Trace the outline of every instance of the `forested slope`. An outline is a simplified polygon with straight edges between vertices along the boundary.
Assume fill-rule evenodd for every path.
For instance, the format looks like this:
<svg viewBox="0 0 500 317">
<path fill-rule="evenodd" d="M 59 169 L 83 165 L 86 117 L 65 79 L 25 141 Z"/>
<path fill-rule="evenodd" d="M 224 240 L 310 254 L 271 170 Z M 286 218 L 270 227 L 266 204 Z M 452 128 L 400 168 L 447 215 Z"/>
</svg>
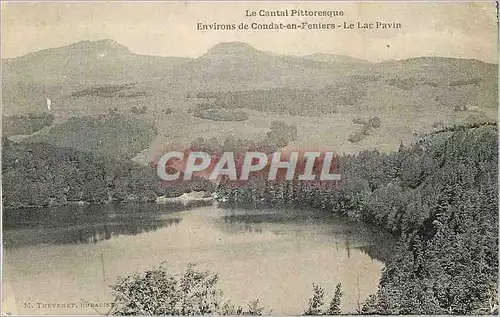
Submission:
<svg viewBox="0 0 500 317">
<path fill-rule="evenodd" d="M 377 151 L 365 151 L 355 155 L 339 157 L 338 164 L 343 180 L 338 184 L 328 186 L 295 181 L 276 183 L 257 181 L 245 187 L 234 188 L 229 182 L 222 182 L 218 191 L 229 206 L 243 206 L 276 205 L 313 207 L 345 215 L 391 232 L 398 241 L 397 250 L 387 262 L 380 283 L 378 292 L 369 298 L 363 308 L 362 313 L 395 314 L 468 314 L 489 313 L 495 304 L 498 276 L 498 133 L 496 124 L 482 124 L 449 128 L 425 137 L 415 144 L 408 146 L 401 145 L 400 150 L 386 155 Z"/>
<path fill-rule="evenodd" d="M 192 190 L 211 190 L 213 184 L 203 179 L 195 179 L 191 182 L 176 183 L 168 187 L 160 183 L 154 168 L 141 166 L 128 160 L 117 160 L 103 156 L 97 156 L 91 153 L 75 150 L 71 148 L 58 147 L 45 143 L 26 143 L 18 144 L 4 139 L 2 148 L 3 152 L 2 163 L 3 187 L 3 206 L 8 208 L 31 207 L 41 207 L 72 204 L 91 203 L 95 204 L 129 202 L 154 202 L 158 196 L 165 195 L 170 197 L 180 195 L 184 192 Z"/>
</svg>

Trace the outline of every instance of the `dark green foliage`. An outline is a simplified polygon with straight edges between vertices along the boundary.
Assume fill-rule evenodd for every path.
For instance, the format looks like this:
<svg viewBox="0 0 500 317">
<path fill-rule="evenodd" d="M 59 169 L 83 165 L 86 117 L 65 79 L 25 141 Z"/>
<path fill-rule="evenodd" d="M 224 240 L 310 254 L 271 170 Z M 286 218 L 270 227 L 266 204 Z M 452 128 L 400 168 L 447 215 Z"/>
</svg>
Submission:
<svg viewBox="0 0 500 317">
<path fill-rule="evenodd" d="M 51 125 L 54 119 L 54 114 L 44 112 L 38 114 L 34 113 L 30 113 L 26 115 L 19 115 L 3 116 L 2 121 L 2 135 L 6 137 L 14 135 L 29 135 L 47 126 Z"/>
<path fill-rule="evenodd" d="M 129 83 L 125 84 L 113 84 L 109 85 L 97 86 L 77 91 L 72 93 L 72 97 L 78 97 L 76 98 L 88 96 L 103 97 L 110 97 L 117 96 L 119 92 L 123 95 L 120 96 L 125 96 L 131 93 L 127 91 L 135 87 L 136 83 Z M 128 92 L 121 92 L 125 90 Z"/>
<path fill-rule="evenodd" d="M 84 202 L 97 204 L 115 202 L 154 202 L 158 196 L 165 195 L 170 198 L 192 190 L 202 190 L 211 191 L 213 186 L 209 181 L 194 179 L 190 182 L 184 182 L 175 186 L 165 187 L 160 183 L 154 168 L 144 167 L 127 160 L 114 160 L 67 148 L 58 148 L 51 145 L 42 143 L 24 144 L 16 144 L 8 141 L 3 144 L 2 170 L 3 178 L 3 201 L 4 207 L 38 207 L 72 204 Z"/>
<path fill-rule="evenodd" d="M 144 91 L 134 91 L 130 92 L 120 92 L 116 95 L 119 97 L 123 97 L 132 98 L 142 97 L 146 96 L 146 92 Z"/>
<path fill-rule="evenodd" d="M 247 305 L 247 310 L 246 310 L 241 306 L 237 306 L 233 305 L 230 301 L 225 302 L 218 313 L 221 315 L 262 315 L 263 307 L 261 307 L 259 303 L 259 299 L 249 301 Z"/>
<path fill-rule="evenodd" d="M 387 192 L 390 196 L 375 198 L 380 189 L 373 191 L 373 202 L 367 202 L 367 220 L 399 234 L 400 244 L 394 256 L 387 262 L 376 297 L 365 305 L 365 310 L 385 314 L 472 314 L 488 313 L 495 301 L 491 299 L 497 284 L 498 276 L 498 204 L 497 200 L 498 188 L 496 177 L 498 169 L 497 150 L 497 128 L 485 125 L 475 128 L 456 127 L 453 133 L 443 133 L 422 141 L 420 145 L 402 151 L 400 168 L 398 173 L 401 186 L 399 190 L 393 188 Z"/>
<path fill-rule="evenodd" d="M 256 300 L 252 300 L 247 303 L 247 307 L 246 311 L 242 306 L 237 306 L 237 307 L 229 301 L 227 301 L 222 305 L 220 311 L 219 309 L 218 314 L 223 315 L 262 315 L 263 309 L 264 309 L 260 304 L 260 300 L 258 299 L 254 299 Z"/>
<path fill-rule="evenodd" d="M 216 98 L 217 93 L 215 92 L 199 92 L 195 94 L 196 98 L 208 98 L 206 99 L 212 98 Z"/>
<path fill-rule="evenodd" d="M 264 152 L 273 152 L 284 147 L 297 138 L 297 127 L 293 125 L 289 125 L 282 121 L 277 120 L 272 122 L 271 121 L 270 130 L 263 139 L 264 140 L 254 141 L 237 138 L 230 136 L 226 137 L 222 143 L 215 138 L 213 138 L 206 140 L 201 137 L 192 142 L 190 148 L 191 150 L 202 151 L 210 153 L 235 152 L 240 153 L 248 150 L 252 150 Z"/>
<path fill-rule="evenodd" d="M 147 111 L 147 107 L 145 106 L 140 107 L 134 106 L 132 106 L 131 111 L 130 109 L 131 113 L 136 114 L 145 114 Z"/>
<path fill-rule="evenodd" d="M 324 305 L 324 301 L 325 291 L 320 285 L 314 284 L 313 285 L 313 294 L 312 298 L 309 299 L 308 304 L 308 308 L 305 310 L 304 315 L 321 315 L 322 313 L 322 306 Z"/>
<path fill-rule="evenodd" d="M 378 313 L 378 309 L 377 305 L 378 301 L 376 294 L 373 294 L 368 296 L 361 309 L 358 309 L 357 312 L 358 314 L 369 315 L 376 314 Z"/>
<path fill-rule="evenodd" d="M 414 78 L 392 78 L 387 80 L 386 79 L 387 84 L 398 88 L 404 90 L 410 90 L 416 87 L 418 81 Z"/>
<path fill-rule="evenodd" d="M 367 124 L 367 120 L 362 118 L 356 117 L 352 119 L 352 122 L 355 124 L 360 124 L 365 125 Z"/>
<path fill-rule="evenodd" d="M 338 315 L 342 313 L 340 307 L 341 303 L 341 299 L 343 295 L 341 283 L 338 283 L 336 286 L 334 295 L 326 309 L 324 307 L 325 290 L 319 285 L 313 283 L 313 296 L 309 299 L 307 308 L 304 312 L 304 315 Z"/>
<path fill-rule="evenodd" d="M 368 127 L 373 128 L 379 128 L 381 124 L 381 119 L 378 117 L 373 117 L 369 119 L 367 123 Z"/>
<path fill-rule="evenodd" d="M 361 124 L 362 126 L 361 131 L 352 134 L 348 137 L 348 141 L 352 143 L 357 143 L 364 139 L 370 134 L 373 129 L 378 129 L 381 125 L 381 119 L 378 117 L 373 117 L 366 119 L 359 118 L 355 118 L 351 121 L 356 124 Z"/>
<path fill-rule="evenodd" d="M 258 299 L 256 299 L 251 301 L 248 304 L 248 309 L 245 313 L 244 311 L 243 314 L 248 315 L 261 315 L 264 307 L 260 306 L 260 300 Z"/>
<path fill-rule="evenodd" d="M 483 80 L 482 78 L 470 78 L 472 79 L 463 80 L 459 80 L 453 81 L 449 83 L 449 86 L 456 86 L 473 85 L 477 86 L 484 81 Z"/>
<path fill-rule="evenodd" d="M 60 147 L 67 147 L 116 159 L 116 160 L 129 159 L 150 145 L 157 133 L 156 128 L 139 119 L 128 117 L 117 113 L 111 112 L 110 114 L 99 117 L 85 117 L 71 118 L 67 121 L 61 124 L 52 127 L 47 133 L 34 136 L 24 140 L 23 142 L 30 143 L 48 143 Z"/>
<path fill-rule="evenodd" d="M 261 315 L 263 309 L 259 304 L 259 299 L 248 302 L 248 309 L 244 310 L 240 305 L 237 309 L 229 300 L 222 304 L 223 292 L 217 286 L 218 276 L 208 271 L 197 270 L 193 265 L 189 265 L 181 276 L 169 274 L 166 268 L 162 266 L 158 268 L 149 270 L 119 279 L 117 283 L 111 286 L 115 300 L 114 305 L 110 313 L 114 315 L 238 315 Z"/>
<path fill-rule="evenodd" d="M 444 123 L 441 121 L 437 122 L 435 122 L 432 124 L 432 128 L 437 128 L 435 129 L 439 128 L 442 129 L 444 127 Z"/>
<path fill-rule="evenodd" d="M 118 283 L 111 287 L 115 300 L 112 314 L 117 315 L 197 315 L 214 314 L 219 308 L 222 295 L 222 291 L 216 287 L 218 277 L 207 271 L 197 271 L 193 266 L 188 266 L 183 275 L 179 276 L 170 275 L 164 267 L 156 269 L 149 270 L 119 279 Z"/>
<path fill-rule="evenodd" d="M 212 109 L 200 110 L 198 109 L 194 111 L 194 116 L 199 118 L 217 121 L 244 121 L 248 120 L 249 116 L 246 112 L 242 111 L 235 111 L 220 109 Z"/>
<path fill-rule="evenodd" d="M 338 283 L 336 286 L 335 292 L 333 297 L 326 312 L 326 315 L 337 315 L 341 314 L 341 310 L 340 307 L 341 303 L 341 299 L 343 295 L 342 288 L 342 284 Z"/>
<path fill-rule="evenodd" d="M 352 143 L 357 143 L 364 139 L 366 136 L 367 135 L 361 132 L 357 132 L 348 136 L 348 141 Z"/>
<path fill-rule="evenodd" d="M 293 125 L 289 125 L 282 121 L 277 120 L 270 123 L 270 129 L 271 131 L 266 134 L 265 144 L 272 149 L 278 149 L 284 147 L 291 141 L 297 139 L 297 127 Z"/>
<path fill-rule="evenodd" d="M 418 86 L 421 85 L 429 86 L 435 88 L 441 86 L 435 81 L 434 80 L 436 79 L 420 78 L 411 77 L 405 78 L 401 78 L 397 77 L 395 78 L 391 78 L 386 80 L 386 83 L 397 88 L 408 91 L 413 89 Z M 452 86 L 451 83 L 450 86 Z"/>
<path fill-rule="evenodd" d="M 366 87 L 353 81 L 349 82 L 338 83 L 334 86 L 328 86 L 322 89 L 315 90 L 310 89 L 277 88 L 266 90 L 256 90 L 206 93 L 198 93 L 198 98 L 202 98 L 211 99 L 210 108 L 216 108 L 233 109 L 244 108 L 281 114 L 312 116 L 318 116 L 336 113 L 336 106 L 341 105 L 352 105 L 362 98 L 366 95 Z M 316 107 L 303 107 L 308 104 L 314 104 Z"/>
<path fill-rule="evenodd" d="M 336 163 L 343 179 L 338 185 L 297 182 L 254 182 L 245 187 L 232 188 L 227 182 L 218 190 L 224 198 L 225 204 L 257 207 L 263 205 L 305 206 L 338 213 L 371 224 L 391 233 L 398 241 L 398 246 L 386 263 L 377 294 L 369 298 L 361 310 L 366 313 L 391 314 L 480 314 L 489 313 L 497 301 L 496 294 L 498 274 L 498 130 L 494 123 L 450 127 L 427 135 L 411 146 L 401 146 L 398 152 L 386 154 L 375 151 L 365 151 L 358 154 L 339 157 Z M 316 304 L 310 309 L 311 313 L 317 308 Z M 317 289 L 317 300 L 321 292 Z"/>
</svg>

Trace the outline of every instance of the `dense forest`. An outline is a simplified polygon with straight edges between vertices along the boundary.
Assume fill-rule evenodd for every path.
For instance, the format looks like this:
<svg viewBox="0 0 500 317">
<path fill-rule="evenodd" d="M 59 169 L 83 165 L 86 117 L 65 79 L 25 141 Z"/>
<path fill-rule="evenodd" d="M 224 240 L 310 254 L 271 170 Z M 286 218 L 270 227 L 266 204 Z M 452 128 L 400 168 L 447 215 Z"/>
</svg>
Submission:
<svg viewBox="0 0 500 317">
<path fill-rule="evenodd" d="M 156 127 L 140 119 L 122 114 L 114 110 L 110 110 L 109 113 L 96 116 L 73 117 L 62 123 L 54 126 L 46 133 L 34 135 L 22 141 L 25 143 L 48 143 L 58 147 L 70 147 L 81 151 L 93 153 L 119 160 L 124 159 L 130 159 L 145 148 L 149 146 L 158 132 Z"/>
<path fill-rule="evenodd" d="M 121 96 L 126 96 L 122 95 L 122 91 L 126 91 L 134 88 L 137 83 L 128 83 L 126 84 L 120 84 L 122 85 L 117 84 L 111 85 L 97 86 L 77 91 L 72 93 L 72 97 L 78 97 L 78 98 L 87 96 L 102 97 L 113 97 L 118 95 Z"/>
<path fill-rule="evenodd" d="M 271 122 L 269 127 L 270 131 L 266 133 L 264 137 L 256 140 L 252 139 L 235 138 L 231 135 L 222 140 L 215 138 L 205 139 L 201 137 L 194 140 L 190 145 L 190 149 L 194 151 L 202 151 L 214 154 L 220 154 L 224 152 L 233 152 L 242 153 L 248 150 L 270 153 L 277 151 L 286 146 L 292 141 L 296 140 L 297 136 L 297 127 L 292 124 L 288 125 L 284 121 L 276 120 Z"/>
<path fill-rule="evenodd" d="M 367 299 L 358 312 L 366 314 L 479 314 L 490 313 L 497 303 L 498 261 L 498 131 L 497 124 L 488 123 L 448 128 L 427 135 L 412 145 L 403 145 L 395 152 L 364 151 L 357 154 L 337 157 L 337 168 L 343 179 L 337 183 L 299 182 L 293 181 L 272 182 L 257 178 L 243 186 L 223 179 L 217 189 L 221 206 L 253 208 L 276 205 L 309 208 L 336 213 L 371 225 L 392 234 L 397 241 L 397 247 L 385 264 L 378 291 Z M 141 166 L 127 160 L 121 160 L 43 143 L 14 143 L 4 137 L 2 166 L 4 207 L 39 207 L 77 203 L 150 202 L 162 195 L 177 196 L 186 191 L 213 189 L 213 184 L 201 179 L 164 186 L 158 181 L 155 169 Z M 263 142 L 270 151 L 285 145 L 296 136 L 296 128 L 277 121 L 272 124 Z M 232 150 L 242 149 L 245 140 L 227 140 L 222 144 L 200 140 L 191 147 L 207 150 L 223 149 Z"/>
<path fill-rule="evenodd" d="M 396 250 L 387 262 L 381 278 L 377 293 L 369 297 L 359 312 L 367 314 L 479 314 L 490 313 L 497 302 L 498 260 L 498 143 L 497 124 L 488 123 L 448 128 L 421 138 L 417 143 L 405 146 L 402 143 L 398 151 L 386 154 L 378 151 L 365 151 L 355 155 L 346 155 L 337 158 L 338 171 L 342 174 L 342 180 L 337 184 L 320 184 L 313 182 L 271 182 L 261 179 L 257 179 L 243 187 L 239 183 L 236 187 L 228 180 L 221 181 L 217 190 L 221 205 L 228 207 L 255 207 L 272 205 L 312 207 L 337 213 L 369 224 L 391 233 L 398 240 Z"/>
<path fill-rule="evenodd" d="M 203 98 L 209 101 L 199 105 L 204 105 L 208 104 L 211 108 L 238 109 L 242 108 L 274 113 L 281 114 L 313 116 L 336 113 L 336 106 L 343 105 L 353 105 L 360 99 L 366 95 L 366 88 L 353 81 L 339 83 L 334 86 L 329 86 L 322 89 L 299 89 L 287 88 L 261 89 L 242 91 L 218 92 L 201 92 L 196 95 L 197 98 Z M 316 107 L 303 107 L 308 104 L 314 104 Z"/>
<path fill-rule="evenodd" d="M 3 136 L 24 135 L 28 135 L 33 133 L 45 127 L 49 126 L 53 123 L 54 119 L 54 115 L 49 113 L 44 112 L 42 113 L 30 113 L 23 115 L 20 114 L 16 115 L 6 116 L 2 116 L 2 132 Z"/>
<path fill-rule="evenodd" d="M 222 109 L 212 108 L 207 109 L 196 109 L 193 113 L 194 116 L 199 118 L 211 120 L 216 121 L 245 121 L 249 119 L 249 115 L 243 111 L 235 111 Z"/>
<path fill-rule="evenodd" d="M 193 190 L 212 190 L 215 186 L 206 180 L 195 178 L 190 182 L 175 183 L 170 186 L 166 186 L 158 181 L 155 169 L 139 165 L 128 160 L 117 160 L 63 147 L 58 147 L 45 143 L 35 143 L 19 144 L 4 139 L 2 145 L 3 153 L 2 164 L 3 186 L 3 197 L 4 207 L 41 207 L 72 204 L 90 203 L 97 204 L 119 202 L 154 202 L 158 196 L 174 197 Z"/>
<path fill-rule="evenodd" d="M 193 190 L 211 192 L 215 189 L 215 184 L 203 178 L 194 177 L 192 181 L 160 182 L 155 166 L 145 167 L 128 160 L 132 153 L 139 151 L 146 139 L 151 137 L 151 132 L 144 127 L 136 125 L 135 119 L 126 119 L 121 115 L 112 115 L 101 118 L 81 118 L 74 122 L 77 128 L 67 125 L 55 126 L 56 131 L 41 139 L 48 138 L 56 143 L 36 142 L 37 138 L 29 138 L 26 142 L 16 143 L 3 137 L 3 155 L 2 162 L 4 206 L 9 208 L 40 207 L 87 203 L 98 204 L 120 202 L 154 202 L 159 196 L 174 197 Z M 297 128 L 280 121 L 273 121 L 264 139 L 254 143 L 258 146 L 269 151 L 281 148 L 297 136 Z M 194 140 L 190 147 L 191 150 L 203 151 L 214 153 L 221 149 L 225 151 L 239 151 L 249 144 L 248 140 L 228 138 L 221 143 L 217 140 L 205 140 L 201 138 Z M 136 126 L 134 131 L 142 130 L 135 137 L 136 143 L 121 146 L 111 145 L 126 136 L 111 134 L 123 124 Z M 78 144 L 77 140 L 82 130 L 93 136 Z M 56 133 L 65 130 L 75 132 L 63 137 L 66 132 Z"/>
<path fill-rule="evenodd" d="M 356 143 L 362 140 L 368 136 L 369 135 L 370 135 L 373 129 L 378 129 L 381 125 L 381 119 L 378 117 L 370 117 L 372 118 L 364 119 L 360 118 L 356 118 L 352 119 L 353 123 L 361 125 L 361 130 L 357 132 L 350 135 L 348 139 L 351 143 Z"/>
<path fill-rule="evenodd" d="M 224 292 L 218 287 L 219 276 L 213 272 L 199 270 L 192 262 L 186 268 L 182 274 L 171 274 L 164 265 L 127 276 L 118 277 L 118 282 L 110 287 L 116 300 L 105 315 L 166 315 L 181 316 L 204 315 L 265 315 L 269 314 L 260 303 L 260 299 L 247 300 L 247 309 L 240 305 L 236 305 L 224 296 Z M 308 302 L 308 306 L 304 311 L 303 315 L 338 315 L 342 313 L 340 308 L 341 300 L 343 295 L 341 283 L 338 283 L 331 299 L 325 308 L 325 302 L 326 292 L 321 286 L 313 284 L 313 295 Z"/>
</svg>

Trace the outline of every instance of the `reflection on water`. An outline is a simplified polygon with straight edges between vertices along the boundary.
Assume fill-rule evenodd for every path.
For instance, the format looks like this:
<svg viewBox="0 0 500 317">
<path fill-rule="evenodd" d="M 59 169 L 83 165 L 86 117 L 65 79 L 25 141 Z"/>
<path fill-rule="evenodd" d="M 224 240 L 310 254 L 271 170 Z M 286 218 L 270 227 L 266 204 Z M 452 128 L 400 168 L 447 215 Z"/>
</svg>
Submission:
<svg viewBox="0 0 500 317">
<path fill-rule="evenodd" d="M 54 224 L 59 225 L 63 224 L 88 223 L 93 221 L 97 222 L 110 217 L 125 216 L 152 215 L 156 215 L 175 212 L 185 210 L 189 210 L 193 208 L 212 205 L 212 201 L 190 201 L 186 203 L 178 202 L 174 202 L 166 204 L 145 203 L 137 204 L 111 204 L 101 205 L 67 206 L 44 208 L 32 208 L 10 209 L 4 210 L 3 215 L 3 225 L 4 229 L 35 227 Z"/>
<path fill-rule="evenodd" d="M 395 243 L 391 238 L 382 240 L 384 241 L 375 243 L 368 245 L 356 247 L 371 258 L 385 263 L 387 261 L 388 261 L 395 248 Z"/>
<path fill-rule="evenodd" d="M 103 205 L 69 206 L 50 208 L 7 210 L 4 214 L 4 229 L 7 233 L 3 239 L 5 248 L 44 244 L 65 244 L 96 243 L 120 235 L 136 235 L 147 232 L 155 231 L 161 228 L 178 224 L 182 218 L 169 216 L 168 214 L 211 203 L 198 201 L 193 203 L 177 204 Z"/>
<path fill-rule="evenodd" d="M 117 278 L 164 263 L 172 273 L 179 273 L 189 263 L 195 263 L 202 269 L 207 269 L 219 275 L 219 285 L 229 299 L 239 305 L 245 305 L 248 300 L 259 298 L 267 314 L 271 309 L 274 314 L 302 314 L 312 293 L 312 283 L 320 283 L 331 295 L 337 282 L 342 282 L 344 294 L 342 305 L 344 312 L 354 312 L 359 302 L 376 291 L 383 263 L 379 262 L 372 248 L 380 235 L 361 225 L 333 215 L 305 211 L 268 209 L 254 210 L 225 210 L 210 206 L 192 208 L 179 206 L 141 204 L 137 205 L 93 206 L 9 211 L 4 213 L 4 280 L 14 290 L 16 302 L 78 302 L 82 298 L 90 302 L 107 302 L 112 300 L 109 287 Z M 19 314 L 96 314 L 92 309 L 67 310 L 63 309 L 40 310 L 24 308 L 21 303 Z"/>
<path fill-rule="evenodd" d="M 261 233 L 264 231 L 268 231 L 278 235 L 295 233 L 293 234 L 300 235 L 306 234 L 313 228 L 315 233 L 322 232 L 337 237 L 342 243 L 342 248 L 346 250 L 348 258 L 351 256 L 351 244 L 357 249 L 368 255 L 373 259 L 385 262 L 388 258 L 394 246 L 392 238 L 388 235 L 382 233 L 358 222 L 349 220 L 330 213 L 318 213 L 317 211 L 309 212 L 302 210 L 293 210 L 288 209 L 279 211 L 262 209 L 252 211 L 250 210 L 227 209 L 219 222 L 219 226 L 222 230 L 236 234 L 243 232 L 252 233 Z M 339 248 L 339 241 L 335 241 L 337 251 Z M 366 241 L 371 241 L 371 243 L 366 243 Z"/>
<path fill-rule="evenodd" d="M 177 224 L 181 221 L 181 218 L 163 219 L 157 219 L 142 216 L 140 217 L 119 217 L 122 218 L 109 223 L 110 219 L 101 219 L 99 224 L 76 226 L 63 226 L 41 227 L 37 229 L 31 229 L 33 234 L 25 231 L 21 231 L 13 235 L 7 235 L 4 241 L 5 247 L 17 247 L 29 245 L 44 244 L 67 244 L 96 243 L 104 240 L 108 240 L 119 235 L 134 235 L 157 230 L 161 228 Z"/>
</svg>

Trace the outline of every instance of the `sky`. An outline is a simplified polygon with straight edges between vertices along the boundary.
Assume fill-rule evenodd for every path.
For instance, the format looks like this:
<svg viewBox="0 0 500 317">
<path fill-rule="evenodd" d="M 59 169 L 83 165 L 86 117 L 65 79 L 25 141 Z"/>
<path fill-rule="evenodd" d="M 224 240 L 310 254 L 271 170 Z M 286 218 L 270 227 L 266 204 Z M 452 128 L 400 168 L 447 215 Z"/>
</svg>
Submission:
<svg viewBox="0 0 500 317">
<path fill-rule="evenodd" d="M 237 41 L 245 42 L 260 50 L 279 54 L 302 55 L 317 53 L 344 54 L 375 61 L 423 56 L 436 56 L 472 58 L 489 62 L 497 62 L 497 23 L 495 2 L 454 3 L 418 2 L 370 2 L 366 3 L 340 2 L 308 2 L 92 2 L 26 3 L 2 2 L 2 58 L 12 58 L 43 49 L 62 46 L 85 40 L 113 39 L 135 53 L 149 55 L 198 57 L 220 42 Z M 400 22 L 402 29 L 308 30 L 280 31 L 266 30 L 197 31 L 197 23 L 268 23 L 272 22 L 299 23 L 303 21 L 342 24 L 346 22 Z M 343 17 L 245 17 L 245 10 L 286 10 L 336 10 L 345 12 Z"/>
</svg>

